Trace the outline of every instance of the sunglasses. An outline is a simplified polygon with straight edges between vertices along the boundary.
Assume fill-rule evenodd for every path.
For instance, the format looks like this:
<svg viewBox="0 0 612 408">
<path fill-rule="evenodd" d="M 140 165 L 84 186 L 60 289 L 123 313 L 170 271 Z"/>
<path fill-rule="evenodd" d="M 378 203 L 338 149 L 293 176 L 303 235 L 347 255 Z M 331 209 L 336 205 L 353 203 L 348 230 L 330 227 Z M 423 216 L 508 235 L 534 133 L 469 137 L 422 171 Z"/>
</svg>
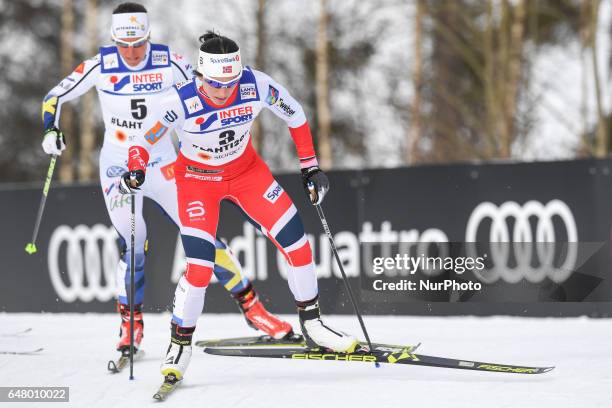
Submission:
<svg viewBox="0 0 612 408">
<path fill-rule="evenodd" d="M 146 43 L 149 39 L 150 35 L 150 30 L 145 36 L 135 41 L 131 42 L 125 41 L 118 38 L 113 35 L 112 34 L 112 39 L 117 46 L 121 48 L 138 48 L 146 44 Z"/>
<path fill-rule="evenodd" d="M 240 77 L 239 77 L 228 82 L 222 82 L 202 77 L 203 81 L 210 85 L 211 86 L 218 89 L 225 89 L 230 88 L 237 84 L 240 80 Z"/>
</svg>

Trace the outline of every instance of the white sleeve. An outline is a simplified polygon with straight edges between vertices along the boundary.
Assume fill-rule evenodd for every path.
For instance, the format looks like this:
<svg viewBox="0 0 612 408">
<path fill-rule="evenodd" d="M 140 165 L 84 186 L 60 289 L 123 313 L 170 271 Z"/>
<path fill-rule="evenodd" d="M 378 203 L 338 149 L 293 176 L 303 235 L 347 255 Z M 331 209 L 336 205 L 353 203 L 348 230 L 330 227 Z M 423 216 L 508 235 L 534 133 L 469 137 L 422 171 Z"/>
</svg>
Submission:
<svg viewBox="0 0 612 408">
<path fill-rule="evenodd" d="M 278 117 L 285 121 L 290 128 L 296 128 L 301 126 L 307 121 L 302 107 L 290 94 L 285 87 L 279 84 L 266 74 L 255 70 L 251 70 L 255 76 L 259 95 L 262 106 L 268 109 Z"/>
<path fill-rule="evenodd" d="M 174 83 L 175 84 L 191 79 L 193 76 L 193 67 L 191 63 L 181 55 L 174 52 L 170 52 L 170 59 L 173 73 Z"/>
<path fill-rule="evenodd" d="M 90 89 L 95 86 L 100 74 L 100 57 L 99 54 L 94 57 L 85 61 L 78 65 L 72 73 L 65 78 L 48 93 L 43 100 L 42 113 L 44 128 L 59 127 L 61 106 L 66 102 L 77 98 L 85 93 Z"/>
<path fill-rule="evenodd" d="M 138 139 L 136 144 L 143 146 L 146 150 L 150 150 L 152 146 L 158 142 L 163 137 L 171 137 L 168 131 L 174 129 L 181 128 L 185 120 L 184 111 L 176 88 L 172 87 L 164 92 L 160 99 L 158 107 L 159 119 L 154 126 L 146 131 L 141 138 Z"/>
</svg>

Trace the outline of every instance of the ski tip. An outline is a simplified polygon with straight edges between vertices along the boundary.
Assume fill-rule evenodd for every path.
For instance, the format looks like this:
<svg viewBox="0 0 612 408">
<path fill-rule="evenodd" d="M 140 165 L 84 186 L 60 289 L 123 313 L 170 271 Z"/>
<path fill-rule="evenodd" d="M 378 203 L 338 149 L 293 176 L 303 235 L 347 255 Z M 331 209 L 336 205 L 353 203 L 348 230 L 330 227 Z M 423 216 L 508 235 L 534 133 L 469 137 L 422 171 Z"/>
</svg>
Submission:
<svg viewBox="0 0 612 408">
<path fill-rule="evenodd" d="M 113 360 L 109 360 L 107 366 L 108 371 L 114 374 L 118 373 L 119 371 L 117 367 L 115 362 Z"/>
<path fill-rule="evenodd" d="M 194 345 L 200 347 L 205 347 L 209 344 L 214 342 L 218 342 L 224 340 L 222 339 L 208 339 L 206 340 L 199 340 L 194 342 Z"/>
<path fill-rule="evenodd" d="M 554 367 L 556 366 L 552 366 L 550 367 L 546 367 L 542 368 L 541 373 L 546 373 L 551 371 L 556 368 Z"/>
</svg>

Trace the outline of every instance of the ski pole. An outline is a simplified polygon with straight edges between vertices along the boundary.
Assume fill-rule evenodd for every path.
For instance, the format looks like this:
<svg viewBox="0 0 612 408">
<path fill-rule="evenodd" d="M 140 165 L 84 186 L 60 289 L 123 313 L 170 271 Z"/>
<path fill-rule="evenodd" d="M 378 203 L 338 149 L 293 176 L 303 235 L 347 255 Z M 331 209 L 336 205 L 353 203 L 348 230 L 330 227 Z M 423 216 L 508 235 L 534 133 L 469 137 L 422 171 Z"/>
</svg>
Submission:
<svg viewBox="0 0 612 408">
<path fill-rule="evenodd" d="M 322 208 L 320 204 L 314 204 L 323 227 L 329 241 L 343 279 L 346 288 L 355 311 L 362 330 L 370 349 L 373 350 L 372 344 L 356 301 L 344 270 L 336 248 L 334 240 Z M 308 186 L 310 191 L 314 191 L 314 186 L 310 182 Z M 374 364 L 379 368 L 379 363 L 377 362 Z"/>
<path fill-rule="evenodd" d="M 131 218 L 130 222 L 131 226 L 130 249 L 130 294 L 129 298 L 130 318 L 130 380 L 134 380 L 133 371 L 134 343 L 134 317 L 135 275 L 135 202 L 135 194 L 131 194 Z"/>
<path fill-rule="evenodd" d="M 51 158 L 44 186 L 43 188 L 41 201 L 39 207 L 32 238 L 31 242 L 26 245 L 25 250 L 30 255 L 38 251 L 37 250 L 35 243 L 38 233 L 42 217 L 46 202 L 47 197 L 56 163 L 57 155 L 52 155 Z"/>
</svg>

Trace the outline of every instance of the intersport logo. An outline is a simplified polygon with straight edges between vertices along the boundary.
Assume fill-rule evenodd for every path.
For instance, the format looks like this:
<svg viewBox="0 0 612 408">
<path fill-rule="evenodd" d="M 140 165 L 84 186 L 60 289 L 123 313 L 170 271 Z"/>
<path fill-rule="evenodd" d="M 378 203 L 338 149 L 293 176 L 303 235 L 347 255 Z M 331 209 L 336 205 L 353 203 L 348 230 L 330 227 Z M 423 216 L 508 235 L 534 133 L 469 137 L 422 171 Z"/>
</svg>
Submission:
<svg viewBox="0 0 612 408">
<path fill-rule="evenodd" d="M 541 282 L 547 277 L 557 283 L 565 281 L 571 274 L 576 264 L 578 247 L 578 233 L 575 218 L 569 206 L 563 201 L 556 199 L 545 204 L 532 200 L 521 205 L 513 201 L 508 201 L 499 206 L 489 202 L 480 203 L 470 215 L 466 228 L 467 253 L 471 256 L 476 256 L 475 243 L 489 242 L 489 250 L 490 258 L 488 264 L 493 266 L 476 273 L 484 283 L 493 283 L 500 278 L 509 283 L 516 283 L 523 279 L 533 283 Z"/>
<path fill-rule="evenodd" d="M 99 224 L 90 227 L 85 225 L 78 225 L 73 228 L 66 225 L 62 225 L 56 228 L 51 236 L 48 249 L 48 268 L 52 285 L 61 301 L 69 303 L 79 300 L 85 302 L 90 302 L 94 300 L 105 302 L 113 298 L 116 293 L 115 275 L 119 259 L 119 253 L 117 245 L 117 234 L 114 228 Z"/>
<path fill-rule="evenodd" d="M 117 92 L 123 89 L 127 84 L 132 84 L 132 91 L 136 92 L 143 91 L 158 91 L 162 89 L 163 77 L 162 73 L 140 73 L 128 74 L 120 78 L 116 75 L 112 75 L 109 79 L 113 86 L 113 90 Z"/>
</svg>

